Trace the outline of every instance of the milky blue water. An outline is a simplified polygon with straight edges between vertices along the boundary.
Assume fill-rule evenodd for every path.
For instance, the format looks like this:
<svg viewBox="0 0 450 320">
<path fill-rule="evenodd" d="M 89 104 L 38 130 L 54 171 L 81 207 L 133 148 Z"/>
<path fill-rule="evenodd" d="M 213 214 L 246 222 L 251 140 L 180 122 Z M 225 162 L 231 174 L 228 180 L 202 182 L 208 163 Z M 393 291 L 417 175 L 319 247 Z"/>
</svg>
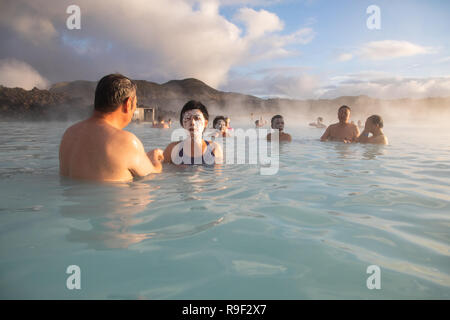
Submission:
<svg viewBox="0 0 450 320">
<path fill-rule="evenodd" d="M 259 165 L 225 165 L 219 168 L 197 166 L 184 168 L 165 166 L 164 173 L 129 183 L 106 184 L 69 181 L 58 177 L 58 147 L 61 136 L 70 123 L 0 123 L 0 299 L 310 299 L 450 299 L 450 136 L 448 130 L 432 128 L 386 128 L 391 145 L 382 146 L 318 142 L 322 129 L 287 126 L 286 131 L 292 134 L 294 142 L 280 146 L 280 166 L 276 175 L 261 175 Z M 171 130 L 152 129 L 142 124 L 126 128 L 141 139 L 147 149 L 166 146 L 170 141 Z M 81 290 L 68 290 L 66 269 L 71 264 L 81 268 Z M 368 290 L 366 268 L 375 264 L 381 269 L 381 289 Z"/>
</svg>

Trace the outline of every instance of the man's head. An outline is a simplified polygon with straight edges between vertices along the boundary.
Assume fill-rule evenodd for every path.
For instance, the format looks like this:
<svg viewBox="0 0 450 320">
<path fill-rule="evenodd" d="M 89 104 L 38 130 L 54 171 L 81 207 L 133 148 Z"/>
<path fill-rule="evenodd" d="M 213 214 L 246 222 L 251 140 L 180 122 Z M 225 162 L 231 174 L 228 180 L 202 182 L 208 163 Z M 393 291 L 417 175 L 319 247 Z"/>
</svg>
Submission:
<svg viewBox="0 0 450 320">
<path fill-rule="evenodd" d="M 213 127 L 218 130 L 220 131 L 224 131 L 227 128 L 226 123 L 226 118 L 222 116 L 218 116 L 214 119 L 213 123 Z"/>
<path fill-rule="evenodd" d="M 348 123 L 348 122 L 350 118 L 351 109 L 348 106 L 344 105 L 338 109 L 338 118 L 340 123 Z"/>
<path fill-rule="evenodd" d="M 367 118 L 365 126 L 369 131 L 373 133 L 374 130 L 378 129 L 382 129 L 384 125 L 382 117 L 378 115 L 373 115 L 368 118 Z"/>
<path fill-rule="evenodd" d="M 280 130 L 280 131 L 284 130 L 284 120 L 282 116 L 280 115 L 276 115 L 272 117 L 271 122 L 271 126 L 273 129 Z"/>
<path fill-rule="evenodd" d="M 201 136 L 206 127 L 207 127 L 209 116 L 208 112 L 205 106 L 199 101 L 191 100 L 184 105 L 181 111 L 180 116 L 180 123 L 183 128 L 189 131 L 191 135 L 197 136 Z"/>
<path fill-rule="evenodd" d="M 116 113 L 119 120 L 126 126 L 131 120 L 134 112 L 137 106 L 136 85 L 128 78 L 120 74 L 111 74 L 103 77 L 98 83 L 95 91 L 94 110 L 102 114 L 111 114 Z"/>
</svg>

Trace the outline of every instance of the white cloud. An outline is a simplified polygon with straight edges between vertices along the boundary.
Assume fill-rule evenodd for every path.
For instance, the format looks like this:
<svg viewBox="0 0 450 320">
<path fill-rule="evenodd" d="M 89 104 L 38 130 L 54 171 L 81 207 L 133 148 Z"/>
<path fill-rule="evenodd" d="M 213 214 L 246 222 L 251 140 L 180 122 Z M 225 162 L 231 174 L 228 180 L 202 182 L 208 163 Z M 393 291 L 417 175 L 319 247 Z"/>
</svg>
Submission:
<svg viewBox="0 0 450 320">
<path fill-rule="evenodd" d="M 298 67 L 279 67 L 275 68 L 270 68 L 262 69 L 250 74 L 245 75 L 239 74 L 235 74 L 230 80 L 229 84 L 222 89 L 229 91 L 243 92 L 262 97 L 273 97 L 288 98 L 307 99 L 317 97 L 317 92 L 320 88 L 320 77 L 314 74 L 308 74 L 306 68 Z"/>
<path fill-rule="evenodd" d="M 25 40 L 18 44 L 24 49 L 1 49 L 4 56 L 13 56 L 39 66 L 42 73 L 54 81 L 78 79 L 97 79 L 106 73 L 118 71 L 135 78 L 163 81 L 180 78 L 195 77 L 214 87 L 226 82 L 229 70 L 234 66 L 250 61 L 278 58 L 296 54 L 295 50 L 285 48 L 290 44 L 306 44 L 314 38 L 314 31 L 310 28 L 301 29 L 291 34 L 282 34 L 284 24 L 277 15 L 266 10 L 255 10 L 248 8 L 239 9 L 237 16 L 245 27 L 244 31 L 235 23 L 220 14 L 219 8 L 221 3 L 217 0 L 154 0 L 150 1 L 132 0 L 125 2 L 117 0 L 78 0 L 76 4 L 81 8 L 81 30 L 67 30 L 64 23 L 67 18 L 65 3 L 59 2 L 56 6 L 53 0 L 17 1 L 8 1 L 7 10 L 12 18 L 1 22 L 14 32 L 28 35 L 23 39 L 36 43 L 46 38 L 46 46 L 30 47 Z M 13 21 L 23 12 L 33 12 L 33 16 L 40 17 L 32 23 L 17 23 Z M 54 26 L 60 27 L 55 31 Z"/>
<path fill-rule="evenodd" d="M 224 6 L 245 6 L 243 5 L 250 6 L 268 6 L 276 4 L 282 2 L 282 0 L 220 0 L 220 4 Z"/>
<path fill-rule="evenodd" d="M 19 87 L 29 90 L 36 86 L 40 89 L 44 89 L 49 86 L 49 82 L 38 73 L 35 69 L 25 62 L 14 59 L 0 59 L 0 84 L 6 87 Z"/>
<path fill-rule="evenodd" d="M 406 41 L 388 40 L 381 41 L 375 41 L 366 43 L 353 52 L 344 53 L 339 55 L 337 59 L 342 62 L 351 60 L 355 56 L 365 60 L 385 60 L 424 54 L 432 54 L 437 52 L 437 48 L 430 47 L 426 47 Z"/>
<path fill-rule="evenodd" d="M 276 31 L 281 31 L 284 26 L 281 20 L 274 14 L 262 9 L 258 11 L 256 11 L 250 8 L 241 8 L 236 16 L 236 19 L 242 21 L 246 26 L 246 37 L 249 39 L 256 39 L 262 37 L 264 34 Z"/>
<path fill-rule="evenodd" d="M 450 62 L 450 56 L 446 57 L 440 59 L 435 62 L 437 63 L 445 63 Z"/>
<path fill-rule="evenodd" d="M 353 59 L 353 54 L 345 53 L 344 54 L 340 54 L 338 57 L 338 61 L 345 62 L 343 61 L 348 61 L 352 59 Z"/>
<path fill-rule="evenodd" d="M 359 54 L 362 58 L 370 60 L 380 60 L 397 58 L 402 57 L 407 57 L 416 55 L 425 54 L 435 53 L 436 49 L 430 47 L 426 47 L 411 43 L 406 41 L 385 40 L 383 41 L 378 41 L 370 42 L 364 45 L 360 50 Z"/>
<path fill-rule="evenodd" d="M 322 98 L 333 98 L 341 96 L 349 96 L 366 95 L 377 98 L 387 99 L 410 98 L 443 97 L 450 97 L 450 77 L 420 78 L 404 78 L 400 77 L 392 78 L 364 79 L 357 80 L 357 77 L 351 76 L 345 80 L 337 84 L 324 88 Z"/>
<path fill-rule="evenodd" d="M 303 99 L 331 99 L 342 96 L 352 96 L 367 95 L 375 98 L 386 99 L 411 98 L 442 97 L 450 97 L 450 77 L 412 78 L 397 76 L 387 72 L 369 70 L 345 75 L 328 77 L 313 73 L 308 68 L 288 66 L 284 67 L 260 69 L 256 72 L 244 75 L 238 74 L 233 74 L 230 83 L 222 89 L 250 94 L 265 98 L 272 97 Z"/>
<path fill-rule="evenodd" d="M 51 20 L 43 14 L 31 7 L 27 7 L 25 10 L 18 6 L 13 5 L 11 1 L 5 1 L 2 5 L 2 9 L 0 12 L 0 20 L 2 24 L 11 27 L 20 37 L 29 41 L 36 45 L 45 45 L 55 38 L 58 34 Z"/>
</svg>

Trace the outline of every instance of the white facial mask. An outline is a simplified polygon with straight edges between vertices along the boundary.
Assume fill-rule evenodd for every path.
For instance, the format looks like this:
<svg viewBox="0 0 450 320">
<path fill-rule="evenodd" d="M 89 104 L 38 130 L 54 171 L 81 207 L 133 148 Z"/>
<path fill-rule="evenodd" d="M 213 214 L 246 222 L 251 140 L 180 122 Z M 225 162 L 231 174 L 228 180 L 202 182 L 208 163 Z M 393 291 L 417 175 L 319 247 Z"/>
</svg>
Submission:
<svg viewBox="0 0 450 320">
<path fill-rule="evenodd" d="M 205 119 L 202 112 L 198 109 L 192 109 L 194 110 L 189 110 L 184 113 L 183 116 L 183 125 L 184 129 L 188 130 L 191 134 L 193 131 L 194 137 L 201 137 L 205 127 Z"/>
</svg>

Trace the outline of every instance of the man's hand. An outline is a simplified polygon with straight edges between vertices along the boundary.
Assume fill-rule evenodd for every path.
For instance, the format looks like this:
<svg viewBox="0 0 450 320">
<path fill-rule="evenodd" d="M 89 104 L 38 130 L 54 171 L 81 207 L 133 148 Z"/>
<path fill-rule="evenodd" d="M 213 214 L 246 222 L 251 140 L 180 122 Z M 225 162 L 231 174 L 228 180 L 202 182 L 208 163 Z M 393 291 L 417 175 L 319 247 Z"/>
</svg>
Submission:
<svg viewBox="0 0 450 320">
<path fill-rule="evenodd" d="M 147 154 L 149 158 L 153 164 L 162 162 L 164 159 L 163 150 L 159 149 L 154 149 L 150 151 Z"/>
<path fill-rule="evenodd" d="M 160 173 L 162 170 L 162 164 L 161 164 L 164 159 L 163 150 L 159 149 L 153 149 L 147 153 L 147 155 L 152 163 L 154 167 L 155 171 L 155 173 Z"/>
</svg>

